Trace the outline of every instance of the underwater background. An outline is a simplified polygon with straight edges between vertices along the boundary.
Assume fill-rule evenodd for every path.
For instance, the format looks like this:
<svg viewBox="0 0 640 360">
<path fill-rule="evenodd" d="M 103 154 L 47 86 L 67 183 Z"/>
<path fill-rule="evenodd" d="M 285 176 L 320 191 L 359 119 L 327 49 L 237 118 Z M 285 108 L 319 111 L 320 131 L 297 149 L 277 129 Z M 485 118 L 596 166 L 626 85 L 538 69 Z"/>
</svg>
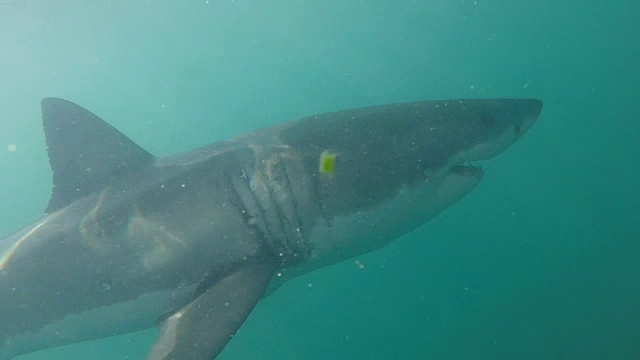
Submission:
<svg viewBox="0 0 640 360">
<path fill-rule="evenodd" d="M 347 108 L 413 100 L 480 97 L 536 97 L 545 101 L 542 116 L 528 134 L 501 156 L 483 165 L 487 174 L 477 189 L 426 225 L 381 250 L 293 280 L 260 303 L 219 358 L 229 359 L 640 359 L 640 110 L 640 45 L 638 41 L 640 5 L 638 1 L 500 0 L 259 1 L 225 0 L 171 1 L 0 0 L 0 236 L 8 235 L 41 216 L 50 196 L 52 183 L 40 117 L 39 101 L 46 96 L 62 97 L 90 109 L 155 155 L 168 155 L 306 115 Z M 67 359 L 143 359 L 157 331 L 151 330 L 33 353 L 18 360 Z"/>
</svg>

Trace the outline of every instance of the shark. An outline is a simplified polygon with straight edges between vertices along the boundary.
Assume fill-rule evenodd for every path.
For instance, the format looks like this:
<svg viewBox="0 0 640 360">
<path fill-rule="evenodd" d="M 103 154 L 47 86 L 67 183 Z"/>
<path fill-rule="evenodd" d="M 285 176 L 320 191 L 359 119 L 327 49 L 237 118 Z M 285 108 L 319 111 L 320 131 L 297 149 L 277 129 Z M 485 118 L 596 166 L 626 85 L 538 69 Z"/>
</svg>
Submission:
<svg viewBox="0 0 640 360">
<path fill-rule="evenodd" d="M 53 191 L 43 217 L 0 241 L 0 359 L 6 360 L 39 350 L 157 327 L 157 335 L 146 356 L 146 360 L 215 359 L 261 299 L 289 279 L 381 248 L 424 224 L 473 190 L 480 183 L 484 172 L 476 163 L 498 156 L 526 133 L 542 112 L 541 99 L 463 99 L 407 102 L 344 110 L 305 117 L 175 155 L 156 158 L 99 117 L 75 103 L 59 98 L 46 98 L 41 102 L 43 125 L 53 178 Z"/>
</svg>

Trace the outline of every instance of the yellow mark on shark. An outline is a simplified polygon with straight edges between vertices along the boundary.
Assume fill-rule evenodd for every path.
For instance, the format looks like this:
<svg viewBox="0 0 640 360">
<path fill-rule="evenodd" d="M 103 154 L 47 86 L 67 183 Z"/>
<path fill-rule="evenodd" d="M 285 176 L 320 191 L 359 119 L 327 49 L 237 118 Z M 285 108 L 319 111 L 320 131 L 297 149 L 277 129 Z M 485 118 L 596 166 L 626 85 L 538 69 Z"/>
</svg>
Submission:
<svg viewBox="0 0 640 360">
<path fill-rule="evenodd" d="M 319 172 L 328 176 L 332 178 L 335 174 L 335 162 L 337 154 L 332 152 L 325 150 L 320 154 L 319 163 Z"/>
</svg>

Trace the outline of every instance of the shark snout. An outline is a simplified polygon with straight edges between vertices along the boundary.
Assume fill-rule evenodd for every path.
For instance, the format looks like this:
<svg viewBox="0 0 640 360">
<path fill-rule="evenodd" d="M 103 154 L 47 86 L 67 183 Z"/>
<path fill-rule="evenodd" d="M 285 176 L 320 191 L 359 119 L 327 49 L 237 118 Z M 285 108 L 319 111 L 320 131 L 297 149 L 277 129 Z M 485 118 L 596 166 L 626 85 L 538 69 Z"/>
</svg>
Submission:
<svg viewBox="0 0 640 360">
<path fill-rule="evenodd" d="M 525 134 L 531 127 L 535 122 L 539 116 L 542 110 L 543 104 L 542 100 L 536 99 L 517 99 L 517 107 L 520 111 L 519 123 L 515 125 L 515 130 L 517 138 L 519 138 Z"/>
</svg>

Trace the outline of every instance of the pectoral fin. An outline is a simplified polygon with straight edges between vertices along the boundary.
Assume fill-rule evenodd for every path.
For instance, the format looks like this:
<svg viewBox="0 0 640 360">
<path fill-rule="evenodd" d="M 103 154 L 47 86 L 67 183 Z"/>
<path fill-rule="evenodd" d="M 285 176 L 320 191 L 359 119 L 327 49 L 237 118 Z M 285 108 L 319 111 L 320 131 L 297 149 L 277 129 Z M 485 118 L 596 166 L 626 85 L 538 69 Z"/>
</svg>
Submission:
<svg viewBox="0 0 640 360">
<path fill-rule="evenodd" d="M 276 268 L 274 264 L 267 261 L 259 261 L 247 260 L 246 264 L 226 276 L 211 286 L 198 297 L 168 318 L 160 325 L 158 335 L 155 342 L 147 356 L 147 360 L 181 360 L 186 359 L 201 360 L 210 360 L 219 354 L 233 335 L 243 323 L 262 296 Z"/>
</svg>

